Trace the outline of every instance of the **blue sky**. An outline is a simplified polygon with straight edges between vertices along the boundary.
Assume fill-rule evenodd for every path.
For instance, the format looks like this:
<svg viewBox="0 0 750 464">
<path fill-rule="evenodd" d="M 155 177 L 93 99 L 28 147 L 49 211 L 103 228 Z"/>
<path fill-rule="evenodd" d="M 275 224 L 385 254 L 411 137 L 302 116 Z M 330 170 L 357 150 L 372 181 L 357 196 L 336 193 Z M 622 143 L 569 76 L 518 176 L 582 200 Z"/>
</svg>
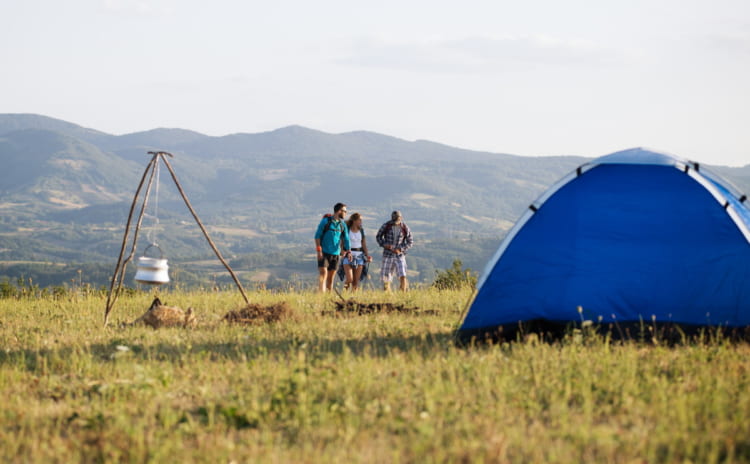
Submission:
<svg viewBox="0 0 750 464">
<path fill-rule="evenodd" d="M 179 127 L 213 135 L 266 131 L 294 124 L 334 133 L 366 129 L 410 140 L 425 139 L 465 148 L 522 155 L 600 155 L 635 146 L 645 146 L 711 164 L 750 165 L 750 2 L 744 0 L 517 1 L 315 1 L 71 0 L 64 2 L 47 0 L 1 1 L 0 6 L 0 113 L 40 113 L 118 135 L 158 127 Z"/>
</svg>

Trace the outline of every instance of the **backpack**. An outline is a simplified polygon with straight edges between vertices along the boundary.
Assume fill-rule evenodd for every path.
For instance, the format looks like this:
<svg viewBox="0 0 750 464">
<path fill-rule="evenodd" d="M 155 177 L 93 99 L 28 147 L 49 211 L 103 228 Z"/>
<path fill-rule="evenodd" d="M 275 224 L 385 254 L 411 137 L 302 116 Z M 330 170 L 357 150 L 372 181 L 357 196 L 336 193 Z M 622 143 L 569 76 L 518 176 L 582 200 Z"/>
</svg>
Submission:
<svg viewBox="0 0 750 464">
<path fill-rule="evenodd" d="M 333 214 L 329 213 L 327 213 L 322 216 L 327 219 L 327 221 L 325 225 L 321 236 L 321 240 L 331 228 L 331 224 L 333 220 Z M 342 227 L 340 232 L 343 234 L 344 229 Z"/>
</svg>

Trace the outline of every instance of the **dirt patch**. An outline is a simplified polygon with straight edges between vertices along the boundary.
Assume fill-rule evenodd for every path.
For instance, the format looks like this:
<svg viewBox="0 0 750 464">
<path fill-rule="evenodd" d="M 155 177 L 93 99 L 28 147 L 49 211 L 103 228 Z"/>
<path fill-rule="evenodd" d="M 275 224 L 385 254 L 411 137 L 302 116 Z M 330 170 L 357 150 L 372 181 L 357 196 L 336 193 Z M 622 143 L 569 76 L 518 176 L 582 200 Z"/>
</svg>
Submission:
<svg viewBox="0 0 750 464">
<path fill-rule="evenodd" d="M 401 313 L 425 315 L 433 315 L 438 313 L 434 310 L 424 310 L 418 307 L 408 307 L 402 304 L 398 304 L 387 302 L 381 302 L 363 303 L 351 299 L 344 301 L 335 301 L 336 310 L 332 314 L 355 314 L 360 315 L 382 313 Z"/>
<path fill-rule="evenodd" d="M 281 321 L 292 317 L 293 311 L 290 305 L 286 302 L 283 302 L 268 306 L 256 304 L 249 304 L 240 310 L 230 311 L 221 319 L 229 323 L 250 324 L 272 323 Z"/>
</svg>

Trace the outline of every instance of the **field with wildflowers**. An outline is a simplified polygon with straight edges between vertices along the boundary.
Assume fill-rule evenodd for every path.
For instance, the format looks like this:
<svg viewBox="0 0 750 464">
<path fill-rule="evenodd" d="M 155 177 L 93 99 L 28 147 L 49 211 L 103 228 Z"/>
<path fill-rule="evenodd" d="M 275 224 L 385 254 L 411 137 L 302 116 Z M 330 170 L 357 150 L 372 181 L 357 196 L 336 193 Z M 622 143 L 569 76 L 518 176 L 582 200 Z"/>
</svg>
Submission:
<svg viewBox="0 0 750 464">
<path fill-rule="evenodd" d="M 305 292 L 251 292 L 250 301 L 262 304 L 288 303 L 294 314 L 277 323 L 246 326 L 221 321 L 224 314 L 243 305 L 236 292 L 173 292 L 158 295 L 167 304 L 194 308 L 199 319 L 196 329 L 160 329 L 120 324 L 138 318 L 149 306 L 152 294 L 136 293 L 120 297 L 107 328 L 102 327 L 106 295 L 91 291 L 0 299 L 0 461 L 5 462 L 488 462 L 602 462 L 627 463 L 686 462 L 750 462 L 750 347 L 711 336 L 670 347 L 655 343 L 617 342 L 577 331 L 557 343 L 541 343 L 534 339 L 495 346 L 457 348 L 451 339 L 470 291 L 416 289 L 406 294 L 360 293 L 356 299 L 365 302 L 387 301 L 417 310 L 407 313 L 335 315 L 334 297 Z"/>
</svg>

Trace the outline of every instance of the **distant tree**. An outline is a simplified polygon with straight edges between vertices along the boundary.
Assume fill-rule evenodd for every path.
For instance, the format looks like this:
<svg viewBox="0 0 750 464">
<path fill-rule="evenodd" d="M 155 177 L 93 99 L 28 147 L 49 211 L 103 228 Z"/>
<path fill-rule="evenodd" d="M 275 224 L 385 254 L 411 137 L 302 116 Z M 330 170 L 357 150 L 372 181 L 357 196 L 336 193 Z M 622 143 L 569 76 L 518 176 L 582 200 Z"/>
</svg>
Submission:
<svg viewBox="0 0 750 464">
<path fill-rule="evenodd" d="M 12 284 L 10 282 L 7 277 L 3 277 L 0 281 L 0 298 L 12 298 L 17 296 L 18 292 L 17 288 Z"/>
<path fill-rule="evenodd" d="M 477 276 L 470 268 L 462 269 L 463 264 L 460 259 L 455 259 L 451 268 L 442 271 L 436 270 L 436 277 L 432 285 L 434 287 L 441 290 L 450 289 L 459 289 L 469 286 L 467 287 L 475 288 L 477 283 Z"/>
</svg>

